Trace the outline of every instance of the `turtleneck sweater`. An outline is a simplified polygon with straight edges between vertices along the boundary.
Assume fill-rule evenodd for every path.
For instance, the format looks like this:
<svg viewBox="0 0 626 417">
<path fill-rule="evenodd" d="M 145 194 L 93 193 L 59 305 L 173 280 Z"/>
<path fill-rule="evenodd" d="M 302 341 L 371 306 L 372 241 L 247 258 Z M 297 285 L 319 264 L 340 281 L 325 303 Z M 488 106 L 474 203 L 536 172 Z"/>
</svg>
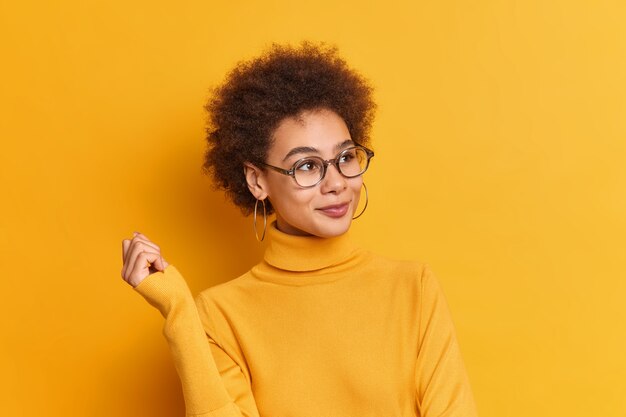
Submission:
<svg viewBox="0 0 626 417">
<path fill-rule="evenodd" d="M 267 245 L 263 260 L 242 276 L 203 291 L 194 299 L 179 271 L 171 263 L 164 271 L 151 274 L 135 289 L 165 316 L 164 330 L 182 385 L 188 417 L 225 417 L 256 416 L 279 417 L 416 417 L 475 417 L 476 409 L 446 300 L 436 278 L 425 264 L 387 259 L 354 246 L 348 233 L 332 238 L 288 235 L 279 231 L 274 223 L 268 228 Z"/>
</svg>

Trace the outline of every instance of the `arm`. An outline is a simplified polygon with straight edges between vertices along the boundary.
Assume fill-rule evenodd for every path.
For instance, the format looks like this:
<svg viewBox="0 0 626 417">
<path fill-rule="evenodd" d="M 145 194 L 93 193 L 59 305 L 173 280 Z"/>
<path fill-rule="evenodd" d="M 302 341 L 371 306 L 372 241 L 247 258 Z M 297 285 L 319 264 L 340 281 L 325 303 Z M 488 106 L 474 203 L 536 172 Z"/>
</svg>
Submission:
<svg viewBox="0 0 626 417">
<path fill-rule="evenodd" d="M 133 238 L 122 240 L 122 249 L 123 265 L 121 273 L 123 279 L 135 288 L 147 301 L 158 309 L 165 319 L 163 332 L 168 342 L 182 386 L 186 407 L 186 416 L 191 417 L 241 417 L 241 413 L 229 396 L 222 382 L 209 348 L 193 298 L 185 281 L 176 268 L 168 264 L 161 256 L 160 247 L 148 239 L 145 235 L 135 232 Z"/>
<path fill-rule="evenodd" d="M 476 408 L 466 372 L 456 337 L 455 330 L 446 300 L 437 280 L 426 266 L 422 272 L 421 282 L 418 354 L 415 374 L 416 382 L 416 395 L 421 416 L 426 417 L 473 417 L 477 416 Z"/>
<path fill-rule="evenodd" d="M 182 386 L 185 401 L 187 417 L 241 417 L 242 415 L 238 408 L 233 402 L 225 388 L 212 355 L 210 345 L 207 341 L 192 295 L 182 276 L 173 265 L 168 265 L 165 270 L 152 273 L 135 288 L 148 302 L 159 310 L 165 319 L 163 332 L 168 342 Z"/>
</svg>

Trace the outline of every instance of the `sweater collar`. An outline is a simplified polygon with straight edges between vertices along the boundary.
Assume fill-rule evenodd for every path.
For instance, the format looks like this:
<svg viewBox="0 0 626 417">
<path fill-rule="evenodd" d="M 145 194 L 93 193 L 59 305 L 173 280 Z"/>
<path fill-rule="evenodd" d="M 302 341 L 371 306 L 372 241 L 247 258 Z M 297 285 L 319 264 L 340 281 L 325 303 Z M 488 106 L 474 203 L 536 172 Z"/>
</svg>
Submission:
<svg viewBox="0 0 626 417">
<path fill-rule="evenodd" d="M 352 243 L 349 231 L 339 236 L 330 238 L 322 238 L 314 236 L 297 236 L 278 231 L 275 220 L 268 228 L 268 242 L 264 255 L 264 259 L 267 264 L 282 270 L 302 272 L 309 271 L 316 271 L 341 264 L 350 258 L 357 249 Z"/>
</svg>

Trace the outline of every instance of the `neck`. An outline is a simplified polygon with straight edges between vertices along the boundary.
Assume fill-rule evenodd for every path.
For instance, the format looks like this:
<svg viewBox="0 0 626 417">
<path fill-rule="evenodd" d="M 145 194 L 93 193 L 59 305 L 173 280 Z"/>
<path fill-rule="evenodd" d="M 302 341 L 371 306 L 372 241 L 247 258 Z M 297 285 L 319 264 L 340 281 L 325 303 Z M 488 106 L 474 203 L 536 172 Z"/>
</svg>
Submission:
<svg viewBox="0 0 626 417">
<path fill-rule="evenodd" d="M 344 262 L 355 250 L 348 232 L 336 237 L 326 238 L 288 234 L 281 231 L 277 228 L 276 221 L 268 227 L 268 243 L 263 259 L 269 264 L 280 269 L 292 271 L 315 271 Z"/>
</svg>

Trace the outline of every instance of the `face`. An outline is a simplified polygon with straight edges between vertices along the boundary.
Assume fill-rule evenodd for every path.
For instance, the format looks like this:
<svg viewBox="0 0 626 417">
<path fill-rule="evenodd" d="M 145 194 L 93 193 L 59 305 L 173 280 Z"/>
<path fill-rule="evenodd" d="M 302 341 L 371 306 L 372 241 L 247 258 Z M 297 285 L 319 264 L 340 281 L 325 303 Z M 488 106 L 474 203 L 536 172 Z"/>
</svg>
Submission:
<svg viewBox="0 0 626 417">
<path fill-rule="evenodd" d="M 358 205 L 363 177 L 347 178 L 340 174 L 335 166 L 331 164 L 327 168 L 326 175 L 319 184 L 309 188 L 301 188 L 293 178 L 270 169 L 263 170 L 246 164 L 246 175 L 251 192 L 259 199 L 267 197 L 275 209 L 278 229 L 286 233 L 298 235 L 312 235 L 322 237 L 332 237 L 341 235 L 348 230 Z M 273 134 L 273 141 L 268 151 L 266 163 L 289 170 L 297 160 L 309 156 L 318 156 L 326 160 L 335 158 L 339 152 L 353 145 L 347 126 L 341 117 L 327 109 L 303 112 L 299 117 L 283 119 Z"/>
</svg>

